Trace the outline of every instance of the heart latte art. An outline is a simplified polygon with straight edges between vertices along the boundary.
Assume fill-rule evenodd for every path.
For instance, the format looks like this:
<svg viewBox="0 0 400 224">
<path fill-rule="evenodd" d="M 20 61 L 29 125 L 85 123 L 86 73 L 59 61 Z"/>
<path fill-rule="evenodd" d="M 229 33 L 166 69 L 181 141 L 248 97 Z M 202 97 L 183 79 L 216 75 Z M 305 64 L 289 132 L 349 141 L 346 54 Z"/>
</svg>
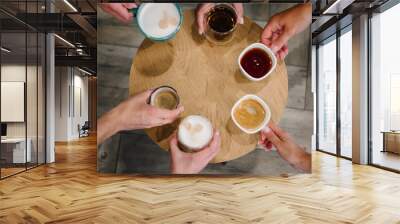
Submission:
<svg viewBox="0 0 400 224">
<path fill-rule="evenodd" d="M 211 123 L 207 118 L 197 115 L 191 115 L 182 120 L 178 128 L 178 139 L 180 144 L 183 148 L 184 151 L 197 151 L 203 148 L 208 145 L 212 138 L 213 133 L 213 129 Z"/>
<path fill-rule="evenodd" d="M 138 16 L 139 25 L 145 34 L 151 37 L 156 38 L 163 38 L 168 36 L 172 34 L 177 31 L 179 25 L 180 19 L 180 13 L 178 9 L 175 4 L 171 3 L 144 3 L 147 4 L 143 6 Z"/>
</svg>

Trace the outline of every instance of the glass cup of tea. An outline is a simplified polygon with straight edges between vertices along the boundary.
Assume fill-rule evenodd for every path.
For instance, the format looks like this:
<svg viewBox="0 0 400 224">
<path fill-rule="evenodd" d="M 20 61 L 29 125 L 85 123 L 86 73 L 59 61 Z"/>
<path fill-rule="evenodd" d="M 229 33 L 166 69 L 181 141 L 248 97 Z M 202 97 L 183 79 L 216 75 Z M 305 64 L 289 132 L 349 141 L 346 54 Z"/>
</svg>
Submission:
<svg viewBox="0 0 400 224">
<path fill-rule="evenodd" d="M 160 86 L 155 89 L 152 92 L 148 100 L 148 104 L 149 104 L 156 107 L 165 109 L 172 110 L 177 108 L 180 102 L 179 96 L 177 92 L 173 87 L 167 86 Z"/>
<path fill-rule="evenodd" d="M 235 9 L 231 4 L 223 3 L 219 3 L 214 6 L 208 13 L 205 17 L 206 30 L 205 35 L 208 40 L 213 43 L 218 45 L 222 45 L 227 43 L 231 41 L 233 37 L 233 34 L 237 26 L 237 19 L 238 21 L 237 13 Z"/>
</svg>

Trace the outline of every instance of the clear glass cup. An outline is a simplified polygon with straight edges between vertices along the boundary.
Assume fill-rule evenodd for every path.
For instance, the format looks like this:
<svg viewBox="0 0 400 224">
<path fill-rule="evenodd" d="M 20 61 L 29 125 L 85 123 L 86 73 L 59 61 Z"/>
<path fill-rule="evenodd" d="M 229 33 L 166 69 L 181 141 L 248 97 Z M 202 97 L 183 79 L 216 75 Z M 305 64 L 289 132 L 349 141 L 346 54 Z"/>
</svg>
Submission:
<svg viewBox="0 0 400 224">
<path fill-rule="evenodd" d="M 206 39 L 213 43 L 218 45 L 222 45 L 228 43 L 233 39 L 233 35 L 237 25 L 238 20 L 237 13 L 234 7 L 230 4 L 223 3 L 219 3 L 214 6 L 207 14 L 205 17 L 206 30 L 205 33 Z"/>
</svg>

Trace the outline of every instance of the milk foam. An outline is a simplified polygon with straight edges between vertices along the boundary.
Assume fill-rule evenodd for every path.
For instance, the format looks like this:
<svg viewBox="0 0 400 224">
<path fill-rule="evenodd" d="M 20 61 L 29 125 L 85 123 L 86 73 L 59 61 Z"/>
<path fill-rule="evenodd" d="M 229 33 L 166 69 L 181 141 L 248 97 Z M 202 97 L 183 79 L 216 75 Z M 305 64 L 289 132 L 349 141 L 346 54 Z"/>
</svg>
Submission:
<svg viewBox="0 0 400 224">
<path fill-rule="evenodd" d="M 138 20 L 139 21 L 139 25 L 144 32 L 148 35 L 152 37 L 159 38 L 165 37 L 175 32 L 179 24 L 180 16 L 179 12 L 177 8 L 174 4 L 170 3 L 144 3 L 147 5 L 144 5 L 140 12 Z"/>
<path fill-rule="evenodd" d="M 213 134 L 213 130 L 212 126 L 210 122 L 207 118 L 197 115 L 192 115 L 185 118 L 180 124 L 178 130 L 178 138 L 180 143 L 187 147 L 191 149 L 200 149 L 208 145 L 211 139 Z"/>
</svg>

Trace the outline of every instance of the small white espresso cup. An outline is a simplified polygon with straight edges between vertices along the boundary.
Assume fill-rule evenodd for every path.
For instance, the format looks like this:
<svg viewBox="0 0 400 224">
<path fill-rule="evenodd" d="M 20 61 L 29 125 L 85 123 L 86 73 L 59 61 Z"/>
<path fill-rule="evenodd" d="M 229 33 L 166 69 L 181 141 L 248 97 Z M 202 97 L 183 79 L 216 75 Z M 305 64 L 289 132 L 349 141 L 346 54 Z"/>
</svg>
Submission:
<svg viewBox="0 0 400 224">
<path fill-rule="evenodd" d="M 276 57 L 270 48 L 269 48 L 265 45 L 261 43 L 253 43 L 245 48 L 240 54 L 237 61 L 241 72 L 246 78 L 252 81 L 258 81 L 262 80 L 266 78 L 274 71 L 277 64 L 277 60 Z M 242 66 L 241 63 L 241 61 L 244 55 L 251 50 L 257 48 L 265 52 L 270 57 L 272 64 L 271 68 L 266 74 L 259 78 L 252 77 Z"/>
</svg>

